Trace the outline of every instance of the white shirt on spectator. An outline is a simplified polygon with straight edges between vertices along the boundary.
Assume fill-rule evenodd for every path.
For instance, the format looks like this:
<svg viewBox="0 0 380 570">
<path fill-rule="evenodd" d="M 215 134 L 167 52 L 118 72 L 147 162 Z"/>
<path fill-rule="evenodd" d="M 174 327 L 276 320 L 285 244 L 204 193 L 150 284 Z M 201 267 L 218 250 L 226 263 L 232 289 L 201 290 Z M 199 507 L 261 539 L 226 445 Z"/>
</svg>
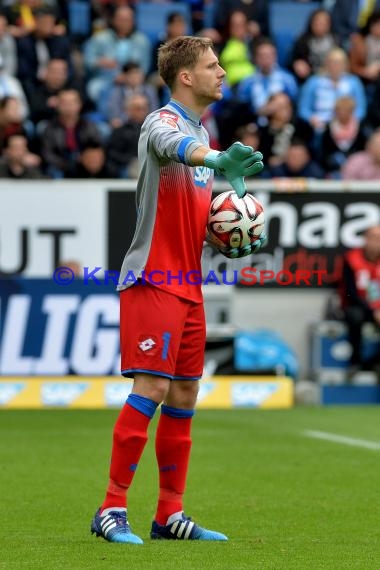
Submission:
<svg viewBox="0 0 380 570">
<path fill-rule="evenodd" d="M 21 107 L 21 119 L 24 120 L 28 117 L 29 113 L 29 109 L 28 105 L 23 89 L 19 80 L 11 76 L 7 73 L 0 67 L 0 99 L 7 97 L 13 97 L 19 100 Z"/>
</svg>

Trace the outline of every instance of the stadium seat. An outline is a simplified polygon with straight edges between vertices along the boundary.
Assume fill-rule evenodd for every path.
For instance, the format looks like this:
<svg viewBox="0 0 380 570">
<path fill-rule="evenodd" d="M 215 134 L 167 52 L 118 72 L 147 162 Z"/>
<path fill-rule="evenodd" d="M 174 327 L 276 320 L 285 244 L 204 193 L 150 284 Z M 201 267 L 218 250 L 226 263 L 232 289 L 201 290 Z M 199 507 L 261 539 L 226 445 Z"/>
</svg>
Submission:
<svg viewBox="0 0 380 570">
<path fill-rule="evenodd" d="M 295 39 L 304 31 L 311 13 L 321 7 L 318 2 L 303 3 L 291 1 L 278 2 L 271 0 L 269 7 L 270 29 L 272 39 L 274 40 L 278 50 L 278 60 L 280 65 L 284 67 L 288 65 Z"/>
<path fill-rule="evenodd" d="M 81 36 L 85 37 L 89 36 L 91 30 L 90 5 L 87 1 L 79 0 L 69 0 L 68 6 L 69 26 L 69 31 L 71 35 L 77 36 Z"/>
<path fill-rule="evenodd" d="M 348 339 L 348 330 L 345 321 L 325 320 L 310 325 L 310 371 L 313 379 L 323 384 L 342 384 L 346 382 L 346 378 L 350 363 L 351 348 Z M 371 323 L 366 323 L 363 328 L 362 347 L 362 356 L 366 359 L 373 357 L 380 349 L 380 334 L 376 327 Z"/>
<path fill-rule="evenodd" d="M 182 13 L 187 23 L 187 33 L 192 35 L 191 18 L 191 13 L 189 5 L 183 2 L 169 3 L 160 3 L 158 4 L 146 2 L 139 2 L 136 6 L 136 26 L 138 30 L 146 34 L 154 45 L 164 36 L 168 14 L 175 12 Z"/>
<path fill-rule="evenodd" d="M 215 25 L 215 15 L 217 7 L 216 2 L 217 1 L 213 0 L 204 5 L 203 10 L 203 27 L 206 28 L 213 28 Z"/>
</svg>

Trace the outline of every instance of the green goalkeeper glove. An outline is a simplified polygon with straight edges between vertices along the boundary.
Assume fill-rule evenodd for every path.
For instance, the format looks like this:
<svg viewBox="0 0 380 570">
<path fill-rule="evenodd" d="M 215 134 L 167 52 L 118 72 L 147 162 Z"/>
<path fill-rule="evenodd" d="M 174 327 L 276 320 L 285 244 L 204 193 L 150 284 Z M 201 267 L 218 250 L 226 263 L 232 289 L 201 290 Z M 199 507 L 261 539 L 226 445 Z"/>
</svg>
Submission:
<svg viewBox="0 0 380 570">
<path fill-rule="evenodd" d="M 223 152 L 212 150 L 206 154 L 204 161 L 205 166 L 214 169 L 216 173 L 224 175 L 236 192 L 240 199 L 246 194 L 246 185 L 244 179 L 245 176 L 251 176 L 257 174 L 263 170 L 264 166 L 262 162 L 263 155 L 259 152 L 255 152 L 252 147 L 244 145 L 239 142 L 234 142 L 227 150 Z"/>
<path fill-rule="evenodd" d="M 220 248 L 219 251 L 226 257 L 230 259 L 234 259 L 244 257 L 249 255 L 253 253 L 256 253 L 263 247 L 267 244 L 267 235 L 263 231 L 256 241 L 250 245 L 245 246 L 241 248 Z"/>
</svg>

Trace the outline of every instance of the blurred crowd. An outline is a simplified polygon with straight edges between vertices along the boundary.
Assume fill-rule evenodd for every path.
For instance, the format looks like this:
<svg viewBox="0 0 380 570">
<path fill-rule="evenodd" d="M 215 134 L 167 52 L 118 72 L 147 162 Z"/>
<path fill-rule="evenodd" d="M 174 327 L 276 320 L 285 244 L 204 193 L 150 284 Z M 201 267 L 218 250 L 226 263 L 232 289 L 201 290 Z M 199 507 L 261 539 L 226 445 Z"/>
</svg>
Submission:
<svg viewBox="0 0 380 570">
<path fill-rule="evenodd" d="M 155 41 L 137 26 L 138 1 L 118 0 L 67 1 L 51 0 L 2 0 L 0 12 L 0 178 L 36 179 L 41 178 L 135 178 L 137 173 L 137 144 L 141 126 L 147 114 L 167 103 L 169 94 L 157 73 L 156 63 L 158 46 L 168 39 L 190 33 L 211 37 L 226 75 L 223 100 L 211 105 L 202 120 L 210 135 L 211 147 L 223 150 L 237 139 L 263 152 L 266 166 L 261 177 L 380 180 L 380 0 L 329 0 L 316 2 L 302 33 L 291 44 L 285 62 L 278 52 L 278 42 L 271 36 L 270 5 L 282 0 L 189 0 L 185 2 L 150 2 L 172 7 Z M 87 19 L 79 34 L 73 14 L 73 4 Z M 189 21 L 180 8 L 188 4 Z"/>
</svg>

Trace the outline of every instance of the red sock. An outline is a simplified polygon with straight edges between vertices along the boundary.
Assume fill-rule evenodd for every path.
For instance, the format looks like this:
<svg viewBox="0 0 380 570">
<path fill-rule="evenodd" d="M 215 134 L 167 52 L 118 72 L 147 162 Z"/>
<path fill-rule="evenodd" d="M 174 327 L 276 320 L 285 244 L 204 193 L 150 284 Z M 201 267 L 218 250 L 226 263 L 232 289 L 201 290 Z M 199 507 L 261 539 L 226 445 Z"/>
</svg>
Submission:
<svg viewBox="0 0 380 570">
<path fill-rule="evenodd" d="M 183 510 L 183 496 L 186 484 L 186 480 L 191 447 L 191 423 L 193 410 L 182 410 L 173 408 L 163 405 L 161 409 L 161 414 L 157 429 L 156 440 L 156 453 L 159 470 L 159 483 L 160 489 L 157 509 L 155 520 L 162 525 L 166 525 L 168 517 L 172 514 Z"/>
<path fill-rule="evenodd" d="M 122 507 L 126 508 L 127 503 L 126 494 L 131 483 L 139 461 L 148 438 L 147 434 L 147 430 L 151 417 L 140 411 L 128 403 L 128 399 L 127 402 L 121 411 L 114 428 L 112 453 L 110 471 L 110 478 L 105 499 L 101 507 L 101 511 L 107 508 L 114 507 Z"/>
</svg>

